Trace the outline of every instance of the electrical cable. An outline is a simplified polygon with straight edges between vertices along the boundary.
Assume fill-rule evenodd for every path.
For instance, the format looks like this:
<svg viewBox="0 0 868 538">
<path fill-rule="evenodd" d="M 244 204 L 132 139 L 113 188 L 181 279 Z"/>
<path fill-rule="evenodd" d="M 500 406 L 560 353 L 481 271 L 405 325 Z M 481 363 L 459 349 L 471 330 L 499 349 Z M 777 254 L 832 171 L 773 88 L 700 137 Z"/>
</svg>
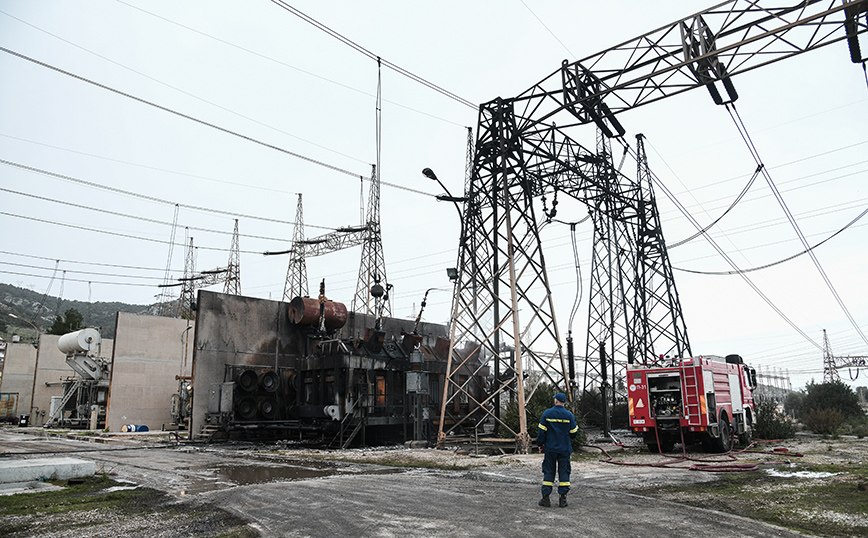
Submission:
<svg viewBox="0 0 868 538">
<path fill-rule="evenodd" d="M 291 69 L 326 82 L 352 91 L 368 97 L 376 97 L 365 91 L 319 75 L 249 49 L 211 35 L 191 27 L 161 16 L 121 0 L 116 0 L 118 3 L 179 27 L 234 48 L 263 59 Z M 445 118 L 389 100 L 383 100 L 383 101 L 398 107 L 435 119 L 457 126 L 466 127 L 460 123 L 455 122 Z M 344 155 L 333 150 L 328 150 L 342 155 Z"/>
<path fill-rule="evenodd" d="M 811 338 L 800 328 L 767 296 L 758 287 L 747 275 L 741 272 L 739 267 L 735 262 L 717 243 L 707 232 L 703 234 L 707 241 L 718 253 L 737 273 L 748 285 L 774 312 L 807 341 L 822 351 L 822 346 Z M 653 183 L 664 192 L 667 197 L 679 210 L 697 230 L 701 230 L 702 226 L 698 222 L 658 177 L 649 169 L 649 175 Z M 627 147 L 633 157 L 638 161 L 638 156 L 633 148 L 623 140 L 619 138 L 619 141 Z"/>
<path fill-rule="evenodd" d="M 576 56 L 558 37 L 527 4 L 524 0 L 519 0 L 522 4 L 557 42 L 562 46 L 565 51 L 569 54 L 572 59 L 576 59 Z"/>
<path fill-rule="evenodd" d="M 28 216 L 14 214 L 6 212 L 0 212 L 0 215 L 23 219 L 41 223 L 59 226 L 120 237 L 145 241 L 166 245 L 170 245 L 170 241 L 149 238 L 105 230 L 90 228 L 78 225 L 46 220 Z M 228 248 L 197 246 L 197 249 L 220 252 L 230 252 Z M 240 250 L 239 253 L 260 255 L 262 251 L 250 251 Z"/>
<path fill-rule="evenodd" d="M 32 28 L 99 58 L 124 69 L 197 100 L 215 107 L 223 111 L 296 139 L 341 156 L 365 164 L 365 161 L 340 152 L 281 130 L 265 123 L 239 113 L 198 96 L 143 73 L 83 47 L 79 45 L 18 18 L 0 9 L 0 13 Z"/>
<path fill-rule="evenodd" d="M 286 149 L 220 126 L 144 99 L 59 68 L 20 53 L 11 50 L 0 46 L 0 51 L 49 69 L 70 77 L 163 111 L 244 140 L 288 155 L 351 177 L 360 177 L 364 180 L 364 176 L 345 169 Z M 382 181 L 380 185 L 386 185 L 395 188 L 435 198 L 435 195 L 407 187 Z"/>
<path fill-rule="evenodd" d="M 757 168 L 747 184 L 726 210 L 714 220 L 704 228 L 689 237 L 666 246 L 667 250 L 669 250 L 685 244 L 702 235 L 719 222 L 741 201 L 753 184 L 760 173 L 762 167 L 760 164 Z"/>
<path fill-rule="evenodd" d="M 138 266 L 134 266 L 93 262 L 85 262 L 61 259 L 57 261 L 69 264 L 78 264 L 100 266 L 138 270 L 155 271 L 163 272 L 164 268 L 155 268 Z M 23 257 L 45 260 L 55 261 L 57 259 L 41 256 L 17 253 L 6 251 L 0 251 L 0 254 Z"/>
<path fill-rule="evenodd" d="M 329 35 L 371 59 L 376 61 L 380 61 L 383 65 L 408 78 L 453 100 L 474 110 L 478 110 L 478 106 L 469 101 L 430 82 L 425 79 L 410 72 L 382 58 L 312 18 L 282 0 L 272 0 L 273 3 L 281 7 Z"/>
<path fill-rule="evenodd" d="M 295 194 L 294 191 L 283 190 L 218 179 L 210 177 L 186 173 L 168 169 L 103 156 L 39 142 L 2 133 L 0 133 L 0 136 L 44 147 L 112 162 L 164 173 L 204 180 L 217 183 L 250 189 L 263 190 L 263 191 L 286 194 Z M 306 227 L 333 230 L 332 228 L 321 226 L 306 224 Z"/>
<path fill-rule="evenodd" d="M 865 210 L 843 227 L 830 236 L 816 244 L 796 254 L 775 262 L 752 268 L 739 270 L 739 272 L 744 273 L 752 272 L 761 270 L 785 263 L 801 256 L 821 246 L 847 229 L 867 214 L 868 214 L 868 207 Z M 673 269 L 688 273 L 707 275 L 730 275 L 739 274 L 735 271 L 729 271 L 713 272 L 699 271 L 673 267 Z"/>
<path fill-rule="evenodd" d="M 763 174 L 771 190 L 819 273 L 838 304 L 854 328 L 867 345 L 868 339 L 859 326 L 835 288 L 824 269 L 810 247 L 804 235 L 769 173 L 762 165 L 761 159 L 755 146 L 734 104 L 728 102 L 726 108 L 758 166 L 763 170 Z"/>
<path fill-rule="evenodd" d="M 162 281 L 163 277 L 155 277 L 131 275 L 127 274 L 105 273 L 75 270 L 70 269 L 68 270 L 64 270 L 64 272 L 86 275 L 92 275 L 108 277 L 123 277 L 147 280 L 157 280 Z M 0 265 L 5 265 L 32 269 L 43 270 L 47 271 L 52 269 L 44 267 L 5 261 L 0 261 Z"/>
<path fill-rule="evenodd" d="M 50 202 L 104 214 L 122 217 L 150 223 L 168 226 L 172 226 L 172 223 L 129 214 L 125 213 L 117 212 L 55 199 L 8 189 L 0 187 L 0 191 L 44 201 Z M 233 235 L 233 232 L 188 226 L 181 226 L 192 231 L 196 231 L 226 235 Z M 288 241 L 283 238 L 279 238 L 238 233 L 239 237 L 283 242 Z"/>
<path fill-rule="evenodd" d="M 177 204 L 168 200 L 157 198 L 152 196 L 125 190 L 118 188 L 65 175 L 10 161 L 4 159 L 0 159 L 0 164 L 14 167 L 31 172 L 79 184 L 157 203 L 174 206 L 191 210 L 217 214 L 237 218 L 252 219 L 281 224 L 294 225 L 294 222 L 290 221 L 228 211 L 185 204 Z M 317 227 L 335 232 L 336 228 Z"/>
<path fill-rule="evenodd" d="M 117 285 L 133 287 L 139 287 L 154 288 L 153 284 L 130 283 L 120 282 L 102 281 L 79 279 L 70 279 L 67 281 L 86 283 L 90 283 L 112 285 Z M 52 278 L 47 276 L 27 273 L 0 270 L 0 274 L 5 274 L 35 278 Z"/>
</svg>

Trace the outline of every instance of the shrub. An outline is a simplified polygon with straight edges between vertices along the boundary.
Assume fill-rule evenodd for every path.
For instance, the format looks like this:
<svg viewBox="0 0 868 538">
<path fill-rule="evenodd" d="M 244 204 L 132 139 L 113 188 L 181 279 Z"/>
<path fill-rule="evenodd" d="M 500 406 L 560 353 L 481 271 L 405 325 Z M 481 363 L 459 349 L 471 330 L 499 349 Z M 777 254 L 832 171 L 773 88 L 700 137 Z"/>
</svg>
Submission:
<svg viewBox="0 0 868 538">
<path fill-rule="evenodd" d="M 819 384 L 811 383 L 807 384 L 807 392 L 800 406 L 801 416 L 806 419 L 808 414 L 814 410 L 837 410 L 843 418 L 860 417 L 864 416 L 857 394 L 841 380 Z"/>
<path fill-rule="evenodd" d="M 762 439 L 780 439 L 791 438 L 795 436 L 795 431 L 792 422 L 784 415 L 778 411 L 776 403 L 772 400 L 764 400 L 757 403 L 756 408 L 757 420 L 756 429 L 753 436 Z"/>
<path fill-rule="evenodd" d="M 842 424 L 844 420 L 842 413 L 835 409 L 814 409 L 803 416 L 803 421 L 807 428 L 818 434 L 822 434 L 835 435 Z"/>
<path fill-rule="evenodd" d="M 796 419 L 800 418 L 799 410 L 805 397 L 806 393 L 801 391 L 790 391 L 786 396 L 783 404 L 784 408 L 784 412 Z"/>
<path fill-rule="evenodd" d="M 862 439 L 868 436 L 868 418 L 864 417 L 857 417 L 845 420 L 839 431 L 840 434 L 848 435 L 852 435 Z"/>
</svg>

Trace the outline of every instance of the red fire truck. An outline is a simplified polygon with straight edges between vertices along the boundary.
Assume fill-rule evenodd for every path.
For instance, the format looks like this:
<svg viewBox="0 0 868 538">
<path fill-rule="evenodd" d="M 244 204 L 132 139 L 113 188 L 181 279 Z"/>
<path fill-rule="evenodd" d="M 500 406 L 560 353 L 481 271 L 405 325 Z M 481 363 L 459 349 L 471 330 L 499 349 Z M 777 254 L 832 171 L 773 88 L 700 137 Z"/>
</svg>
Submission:
<svg viewBox="0 0 868 538">
<path fill-rule="evenodd" d="M 628 365 L 627 372 L 629 415 L 630 427 L 641 436 L 651 452 L 670 452 L 676 443 L 682 442 L 686 445 L 701 442 L 707 452 L 727 452 L 731 449 L 733 434 L 743 443 L 749 442 L 756 423 L 753 392 L 757 385 L 755 370 L 744 364 L 741 355 L 729 355 L 724 358 L 717 356 L 701 356 L 668 360 L 657 366 Z"/>
</svg>

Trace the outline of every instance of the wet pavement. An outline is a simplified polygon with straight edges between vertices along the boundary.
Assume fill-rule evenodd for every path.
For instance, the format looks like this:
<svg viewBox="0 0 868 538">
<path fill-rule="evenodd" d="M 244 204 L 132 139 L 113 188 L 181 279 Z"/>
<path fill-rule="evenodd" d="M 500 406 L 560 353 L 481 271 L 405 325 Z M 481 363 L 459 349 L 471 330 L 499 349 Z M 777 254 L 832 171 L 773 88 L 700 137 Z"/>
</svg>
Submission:
<svg viewBox="0 0 868 538">
<path fill-rule="evenodd" d="M 0 451 L 7 457 L 45 456 L 48 452 L 94 460 L 98 472 L 109 472 L 119 478 L 222 508 L 247 520 L 264 536 L 294 537 L 323 536 L 533 536 L 553 532 L 596 537 L 640 536 L 651 538 L 682 534 L 694 537 L 795 537 L 804 535 L 732 515 L 657 500 L 625 492 L 614 483 L 632 472 L 613 465 L 602 473 L 573 472 L 570 507 L 545 509 L 537 506 L 540 474 L 536 459 L 530 464 L 507 464 L 494 458 L 485 467 L 468 470 L 411 469 L 342 461 L 322 461 L 286 456 L 287 451 L 260 445 L 157 445 L 135 440 L 120 440 L 104 445 L 66 438 L 22 434 L 13 428 L 0 429 Z"/>
</svg>

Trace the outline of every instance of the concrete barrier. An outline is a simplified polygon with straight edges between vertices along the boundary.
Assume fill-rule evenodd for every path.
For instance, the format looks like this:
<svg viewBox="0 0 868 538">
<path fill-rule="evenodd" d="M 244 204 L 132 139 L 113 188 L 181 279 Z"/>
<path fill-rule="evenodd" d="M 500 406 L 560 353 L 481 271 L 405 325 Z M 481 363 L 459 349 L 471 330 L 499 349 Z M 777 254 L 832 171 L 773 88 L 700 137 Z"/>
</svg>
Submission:
<svg viewBox="0 0 868 538">
<path fill-rule="evenodd" d="M 60 458 L 52 458 L 0 461 L 0 483 L 13 483 L 43 480 L 65 480 L 95 475 L 95 462 L 65 457 Z"/>
</svg>

